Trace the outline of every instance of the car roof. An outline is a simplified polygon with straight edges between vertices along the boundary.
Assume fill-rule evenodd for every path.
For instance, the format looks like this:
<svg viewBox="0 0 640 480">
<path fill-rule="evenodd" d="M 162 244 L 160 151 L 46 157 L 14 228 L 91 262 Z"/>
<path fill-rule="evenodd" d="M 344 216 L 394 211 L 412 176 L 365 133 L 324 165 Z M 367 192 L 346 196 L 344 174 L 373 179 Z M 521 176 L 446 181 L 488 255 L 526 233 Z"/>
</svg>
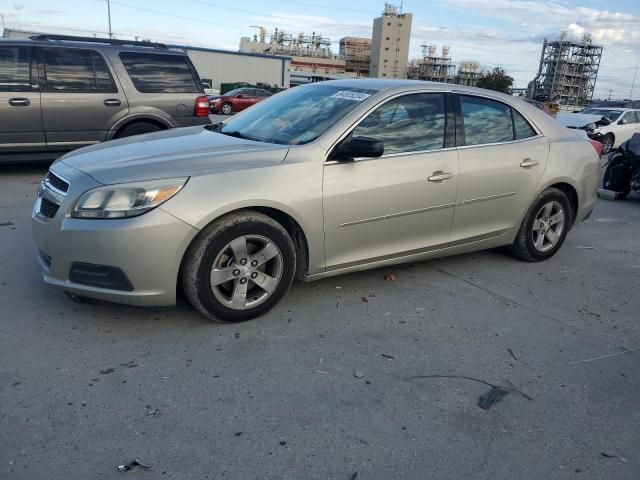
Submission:
<svg viewBox="0 0 640 480">
<path fill-rule="evenodd" d="M 604 111 L 612 110 L 625 112 L 630 111 L 636 111 L 639 109 L 635 108 L 620 107 L 602 106 L 592 106 L 590 107 L 585 108 L 588 109 L 606 110 Z"/>
<path fill-rule="evenodd" d="M 122 41 L 122 43 L 110 43 L 109 39 L 95 38 L 97 39 L 88 38 L 84 39 L 78 36 L 78 39 L 58 39 L 54 38 L 48 39 L 30 38 L 26 39 L 8 38 L 0 38 L 0 45 L 5 44 L 9 44 L 17 46 L 48 46 L 65 47 L 104 48 L 122 50 L 132 50 L 136 51 L 163 54 L 179 54 L 186 55 L 186 53 L 182 50 L 167 47 L 160 44 L 149 43 L 148 45 L 143 42 L 127 41 Z"/>
</svg>

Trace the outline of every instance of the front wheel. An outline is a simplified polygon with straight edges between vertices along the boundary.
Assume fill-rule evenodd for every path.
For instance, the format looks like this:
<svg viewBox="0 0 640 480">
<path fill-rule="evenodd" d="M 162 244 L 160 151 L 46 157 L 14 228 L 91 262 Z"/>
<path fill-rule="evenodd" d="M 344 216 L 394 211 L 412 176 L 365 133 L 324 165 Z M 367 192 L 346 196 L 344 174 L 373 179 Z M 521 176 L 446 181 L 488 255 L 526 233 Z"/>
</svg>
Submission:
<svg viewBox="0 0 640 480">
<path fill-rule="evenodd" d="M 603 149 L 602 153 L 607 154 L 611 152 L 614 146 L 615 140 L 613 134 L 609 133 L 604 136 L 604 137 L 602 141 Z"/>
<path fill-rule="evenodd" d="M 198 311 L 211 320 L 225 322 L 241 322 L 260 316 L 275 306 L 287 291 L 294 277 L 296 261 L 295 247 L 288 233 L 278 222 L 258 212 L 246 211 L 224 217 L 203 230 L 187 251 L 182 269 L 182 284 L 186 297 Z"/>
<path fill-rule="evenodd" d="M 511 253 L 522 260 L 533 262 L 546 260 L 552 256 L 559 250 L 565 239 L 572 222 L 572 211 L 567 197 L 562 191 L 555 188 L 550 188 L 539 195 L 525 217 L 523 221 L 515 241 L 510 247 Z"/>
</svg>

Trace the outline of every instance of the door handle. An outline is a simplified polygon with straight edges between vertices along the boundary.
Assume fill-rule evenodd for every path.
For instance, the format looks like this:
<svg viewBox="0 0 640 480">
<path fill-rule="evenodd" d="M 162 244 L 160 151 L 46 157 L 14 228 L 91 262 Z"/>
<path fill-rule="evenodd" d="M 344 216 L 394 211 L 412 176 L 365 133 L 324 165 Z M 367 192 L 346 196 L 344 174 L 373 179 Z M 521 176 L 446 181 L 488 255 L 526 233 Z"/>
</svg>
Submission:
<svg viewBox="0 0 640 480">
<path fill-rule="evenodd" d="M 448 179 L 452 178 L 454 176 L 453 173 L 446 172 L 440 171 L 435 171 L 437 172 L 433 172 L 432 176 L 428 177 L 428 181 L 433 182 L 441 182 Z"/>
<path fill-rule="evenodd" d="M 539 164 L 540 163 L 536 160 L 533 160 L 529 158 L 526 158 L 521 162 L 520 167 L 525 168 L 530 168 L 535 166 Z"/>
<path fill-rule="evenodd" d="M 27 98 L 11 98 L 8 103 L 12 106 L 29 106 L 31 101 Z"/>
<path fill-rule="evenodd" d="M 105 99 L 103 103 L 104 103 L 105 106 L 112 107 L 116 107 L 121 105 L 121 101 L 118 99 Z"/>
</svg>

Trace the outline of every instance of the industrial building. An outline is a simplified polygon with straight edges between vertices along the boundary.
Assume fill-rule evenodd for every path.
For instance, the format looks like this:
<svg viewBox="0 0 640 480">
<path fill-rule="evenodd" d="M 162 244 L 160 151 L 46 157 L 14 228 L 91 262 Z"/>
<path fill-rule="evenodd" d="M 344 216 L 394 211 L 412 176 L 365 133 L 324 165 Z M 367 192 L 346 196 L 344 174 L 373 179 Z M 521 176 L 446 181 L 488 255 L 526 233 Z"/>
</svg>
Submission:
<svg viewBox="0 0 640 480">
<path fill-rule="evenodd" d="M 407 71 L 409 48 L 412 20 L 412 13 L 401 13 L 398 8 L 386 2 L 382 16 L 374 19 L 373 28 L 372 45 L 370 71 L 370 76 L 380 78 L 407 78 Z"/>
<path fill-rule="evenodd" d="M 304 32 L 297 35 L 293 35 L 277 28 L 271 34 L 263 27 L 258 26 L 259 33 L 252 38 L 242 36 L 240 44 L 240 53 L 286 56 L 291 59 L 290 72 L 302 72 L 319 76 L 325 75 L 334 76 L 344 76 L 346 71 L 346 63 L 344 59 L 334 55 L 331 49 L 331 40 L 315 32 L 308 36 Z"/>
<path fill-rule="evenodd" d="M 343 37 L 339 43 L 339 57 L 345 60 L 346 73 L 358 77 L 368 77 L 370 69 L 372 42 L 372 38 L 352 37 Z"/>
<path fill-rule="evenodd" d="M 529 96 L 535 100 L 555 102 L 562 105 L 575 106 L 583 106 L 593 98 L 603 47 L 594 44 L 590 36 L 586 33 L 581 41 L 568 40 L 565 32 L 556 41 L 550 41 L 544 40 L 538 74 L 530 85 Z"/>
<path fill-rule="evenodd" d="M 459 66 L 452 62 L 450 50 L 449 46 L 443 46 L 440 54 L 438 54 L 438 50 L 436 45 L 432 45 L 422 44 L 422 58 L 410 61 L 407 70 L 407 78 L 428 81 L 432 81 L 444 83 L 453 83 L 468 86 L 475 86 L 482 74 L 480 62 L 467 60 L 461 62 Z"/>
<path fill-rule="evenodd" d="M 283 55 L 269 55 L 246 52 L 237 52 L 226 50 L 195 47 L 179 45 L 165 45 L 169 48 L 179 49 L 185 51 L 193 63 L 202 80 L 211 84 L 212 88 L 219 89 L 221 83 L 245 82 L 251 84 L 261 83 L 288 89 L 290 82 L 291 57 Z M 3 34 L 4 38 L 27 38 L 44 32 L 25 31 L 5 28 Z"/>
</svg>

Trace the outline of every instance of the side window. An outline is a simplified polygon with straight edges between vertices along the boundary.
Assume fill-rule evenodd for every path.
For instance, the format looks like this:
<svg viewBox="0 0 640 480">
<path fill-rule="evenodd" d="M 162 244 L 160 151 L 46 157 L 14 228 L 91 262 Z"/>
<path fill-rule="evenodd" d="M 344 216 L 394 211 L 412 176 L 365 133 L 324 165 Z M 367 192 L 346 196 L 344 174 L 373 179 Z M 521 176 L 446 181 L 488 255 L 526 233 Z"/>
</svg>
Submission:
<svg viewBox="0 0 640 480">
<path fill-rule="evenodd" d="M 516 110 L 512 109 L 512 113 L 514 126 L 515 139 L 518 140 L 524 139 L 536 136 L 537 134 L 536 132 L 526 119 L 519 113 Z"/>
<path fill-rule="evenodd" d="M 31 48 L 24 46 L 18 46 L 0 45 L 0 91 L 26 91 L 30 90 L 30 56 Z"/>
<path fill-rule="evenodd" d="M 497 143 L 514 140 L 513 124 L 511 117 L 510 107 L 499 102 L 483 98 L 467 96 L 460 96 L 465 134 L 465 145 L 475 145 Z"/>
<path fill-rule="evenodd" d="M 68 91 L 77 92 L 115 92 L 116 89 L 104 59 L 96 52 L 91 50 L 64 48 L 41 48 L 44 71 L 46 90 L 64 92 Z"/>
<path fill-rule="evenodd" d="M 640 111 L 635 111 L 636 118 L 635 119 L 635 123 L 640 123 Z"/>
<path fill-rule="evenodd" d="M 121 52 L 120 57 L 136 89 L 142 93 L 200 93 L 199 87 L 184 55 L 173 55 L 131 52 Z"/>
<path fill-rule="evenodd" d="M 352 135 L 356 137 L 369 137 L 384 142 L 384 155 L 439 149 L 443 148 L 445 135 L 445 94 L 412 94 L 400 97 L 385 103 L 370 114 L 353 130 Z"/>
<path fill-rule="evenodd" d="M 635 123 L 636 119 L 635 118 L 635 112 L 630 111 L 630 112 L 625 113 L 622 118 L 623 119 L 625 124 L 630 124 Z"/>
</svg>

